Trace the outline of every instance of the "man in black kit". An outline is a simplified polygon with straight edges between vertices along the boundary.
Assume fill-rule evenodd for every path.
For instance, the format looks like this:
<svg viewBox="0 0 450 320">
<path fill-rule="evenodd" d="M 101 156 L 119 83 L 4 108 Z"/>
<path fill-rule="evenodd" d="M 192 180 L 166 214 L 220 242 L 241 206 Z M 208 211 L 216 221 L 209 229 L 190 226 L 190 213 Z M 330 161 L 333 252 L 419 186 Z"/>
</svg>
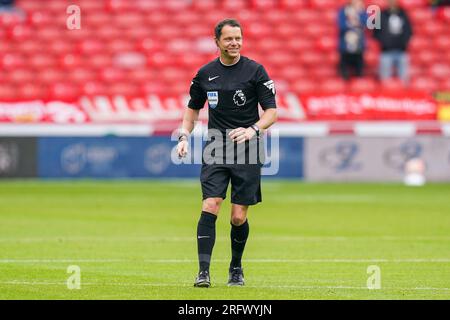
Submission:
<svg viewBox="0 0 450 320">
<path fill-rule="evenodd" d="M 207 100 L 209 105 L 208 141 L 204 149 L 201 176 L 201 182 L 203 197 L 202 210 L 197 229 L 197 235 L 199 270 L 194 286 L 199 287 L 207 287 L 211 285 L 209 271 L 211 256 L 215 240 L 215 224 L 221 204 L 225 198 L 228 185 L 231 179 L 231 243 L 232 259 L 230 264 L 228 286 L 241 286 L 245 284 L 241 260 L 249 232 L 249 226 L 247 218 L 248 207 L 262 201 L 261 192 L 261 173 L 262 161 L 258 154 L 261 149 L 260 138 L 263 131 L 271 126 L 277 120 L 274 82 L 269 77 L 263 66 L 248 58 L 240 55 L 242 44 L 242 29 L 238 21 L 228 18 L 218 23 L 215 29 L 215 41 L 221 56 L 202 67 L 192 81 L 190 89 L 190 98 L 180 130 L 177 148 L 178 156 L 183 157 L 188 153 L 188 138 L 198 118 L 199 112 Z M 264 111 L 259 118 L 258 103 Z M 206 151 L 214 149 L 209 156 Z M 255 151 L 257 160 L 253 162 Z M 209 148 L 214 144 L 219 147 Z"/>
</svg>

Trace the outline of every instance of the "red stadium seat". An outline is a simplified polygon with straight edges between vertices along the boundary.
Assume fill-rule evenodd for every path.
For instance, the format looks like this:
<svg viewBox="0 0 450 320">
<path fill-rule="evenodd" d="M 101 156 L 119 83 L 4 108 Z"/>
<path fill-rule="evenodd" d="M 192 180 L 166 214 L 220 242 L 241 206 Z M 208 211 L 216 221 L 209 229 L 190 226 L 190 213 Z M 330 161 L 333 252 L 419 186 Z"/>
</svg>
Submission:
<svg viewBox="0 0 450 320">
<path fill-rule="evenodd" d="M 292 82 L 302 79 L 309 78 L 309 74 L 308 70 L 304 68 L 297 65 L 292 65 L 294 66 L 286 66 L 282 68 L 279 72 L 280 76 L 281 77 L 286 80 Z M 275 74 L 273 72 L 269 74 L 273 77 L 275 77 L 276 73 L 275 71 Z"/>
<path fill-rule="evenodd" d="M 432 78 L 419 77 L 414 79 L 413 78 L 411 85 L 413 89 L 430 92 L 434 91 L 437 87 L 437 85 L 438 83 Z"/>
<path fill-rule="evenodd" d="M 218 6 L 218 1 L 216 0 L 193 0 L 193 9 L 197 11 L 207 12 L 217 10 Z"/>
<path fill-rule="evenodd" d="M 67 54 L 65 54 L 61 56 L 59 62 L 59 66 L 64 68 L 69 69 L 81 66 L 85 65 L 84 64 L 84 59 L 79 55 L 71 53 Z"/>
<path fill-rule="evenodd" d="M 110 11 L 113 12 L 124 12 L 135 9 L 134 8 L 134 3 L 128 0 L 107 0 L 105 8 Z"/>
<path fill-rule="evenodd" d="M 251 6 L 253 8 L 257 10 L 261 10 L 270 11 L 276 8 L 278 4 L 277 5 L 277 0 L 250 0 Z"/>
<path fill-rule="evenodd" d="M 59 55 L 69 53 L 74 51 L 74 45 L 72 42 L 63 40 L 64 39 L 55 39 L 55 40 L 47 44 L 48 48 L 50 49 L 49 51 L 55 54 Z"/>
<path fill-rule="evenodd" d="M 414 32 L 420 35 L 428 36 L 429 37 L 433 37 L 440 34 L 444 34 L 445 30 L 448 26 L 445 26 L 437 20 L 432 20 L 422 25 L 418 28 L 414 28 Z"/>
<path fill-rule="evenodd" d="M 432 39 L 431 39 L 428 37 L 416 35 L 414 35 L 411 40 L 409 45 L 409 49 L 414 52 L 419 52 L 428 49 L 432 44 Z"/>
<path fill-rule="evenodd" d="M 101 54 L 97 54 L 90 56 L 86 63 L 88 65 L 92 68 L 99 69 L 103 69 L 112 65 L 112 59 L 110 55 L 108 54 L 103 54 L 99 53 Z"/>
<path fill-rule="evenodd" d="M 61 37 L 62 33 L 61 34 L 62 31 L 60 27 L 56 28 L 52 27 L 41 27 L 40 29 L 36 29 L 33 33 L 36 37 L 45 42 L 49 42 L 53 40 Z M 78 29 L 76 32 L 71 32 L 74 34 L 78 33 Z M 62 30 L 66 31 L 65 29 Z"/>
<path fill-rule="evenodd" d="M 438 84 L 438 85 L 437 89 L 440 90 L 445 90 L 450 91 L 450 79 L 446 79 L 444 80 Z"/>
<path fill-rule="evenodd" d="M 141 25 L 144 21 L 144 17 L 138 12 L 134 12 L 136 13 L 131 13 L 123 14 L 119 13 L 113 16 L 114 22 L 110 23 L 113 25 L 117 28 L 133 28 Z"/>
<path fill-rule="evenodd" d="M 78 86 L 73 83 L 67 82 L 58 82 L 51 85 L 49 91 L 49 95 L 53 100 L 57 101 L 61 101 L 72 102 L 76 101 L 80 98 L 81 94 L 81 92 Z"/>
<path fill-rule="evenodd" d="M 23 82 L 18 88 L 18 89 L 17 93 L 21 100 L 46 100 L 48 96 L 48 92 L 47 87 L 40 84 L 32 83 L 27 83 L 23 84 Z"/>
<path fill-rule="evenodd" d="M 88 55 L 105 52 L 106 46 L 104 42 L 98 39 L 97 39 L 91 38 L 93 39 L 88 39 L 82 40 L 79 46 L 79 49 L 82 54 Z"/>
<path fill-rule="evenodd" d="M 221 1 L 220 1 L 222 5 L 222 9 L 229 10 L 238 11 L 246 8 L 247 6 L 247 2 L 249 1 L 243 0 L 223 0 Z"/>
<path fill-rule="evenodd" d="M 37 69 L 43 69 L 52 67 L 57 65 L 57 58 L 52 55 L 44 53 L 39 53 L 37 54 L 33 54 L 33 55 L 29 57 L 28 61 L 30 66 Z"/>
<path fill-rule="evenodd" d="M 164 83 L 160 82 L 156 82 L 152 81 L 153 82 L 144 82 L 141 87 L 141 93 L 145 95 L 149 95 L 153 94 L 158 95 L 164 95 L 168 94 L 167 87 Z"/>
<path fill-rule="evenodd" d="M 407 9 L 425 8 L 429 6 L 429 1 L 427 0 L 400 0 L 400 5 Z"/>
<path fill-rule="evenodd" d="M 148 63 L 150 66 L 159 67 L 163 67 L 173 65 L 175 64 L 173 57 L 163 52 L 155 52 L 150 54 L 148 57 Z"/>
<path fill-rule="evenodd" d="M 310 76 L 320 80 L 332 78 L 337 76 L 337 70 L 336 66 L 323 65 L 319 65 L 315 67 L 310 69 Z"/>
<path fill-rule="evenodd" d="M 177 25 L 178 28 L 183 29 L 189 25 L 192 24 L 192 21 L 196 21 L 202 18 L 198 12 L 194 11 L 180 11 L 178 12 L 173 12 L 171 16 L 171 24 L 176 25 Z"/>
<path fill-rule="evenodd" d="M 3 55 L 10 53 L 13 53 L 15 50 L 16 49 L 13 43 L 9 41 L 0 41 L 0 56 Z M 1 60 L 1 56 L 0 58 Z"/>
<path fill-rule="evenodd" d="M 387 79 L 380 82 L 380 86 L 382 91 L 385 92 L 400 92 L 406 88 L 405 84 L 399 79 L 395 78 L 390 78 L 392 79 Z"/>
<path fill-rule="evenodd" d="M 108 90 L 104 82 L 100 81 L 89 81 L 85 83 L 83 83 L 81 89 L 83 94 L 87 96 L 97 96 L 106 95 L 108 94 Z"/>
<path fill-rule="evenodd" d="M 77 68 L 72 70 L 68 78 L 72 81 L 73 81 L 80 84 L 87 83 L 85 82 L 96 80 L 97 74 L 97 73 L 89 69 L 85 68 Z"/>
<path fill-rule="evenodd" d="M 357 79 L 352 79 L 349 84 L 349 88 L 351 92 L 356 93 L 370 93 L 375 92 L 378 88 L 377 84 L 373 79 L 363 78 L 355 78 Z"/>
<path fill-rule="evenodd" d="M 411 78 L 422 77 L 426 74 L 424 67 L 420 65 L 414 64 L 410 64 L 409 70 L 409 74 Z"/>
<path fill-rule="evenodd" d="M 9 70 L 18 68 L 23 67 L 26 65 L 25 57 L 23 55 L 15 53 L 7 53 L 0 57 L 0 67 L 5 68 L 3 69 Z"/>
<path fill-rule="evenodd" d="M 297 11 L 293 12 L 293 19 L 298 23 L 303 25 L 304 26 L 315 24 L 317 21 L 318 23 L 316 24 L 320 24 L 320 11 L 318 11 L 311 9 L 304 9 Z"/>
<path fill-rule="evenodd" d="M 37 75 L 38 77 L 37 81 L 50 85 L 57 82 L 62 82 L 68 79 L 67 74 L 67 73 L 61 70 L 55 69 L 43 69 L 42 71 L 41 69 Z"/>
<path fill-rule="evenodd" d="M 36 11 L 42 9 L 42 3 L 38 2 L 40 1 L 32 0 L 21 0 L 17 5 L 23 10 L 27 12 L 28 13 Z"/>
<path fill-rule="evenodd" d="M 291 22 L 292 18 L 290 12 L 286 10 L 274 9 L 275 10 L 271 10 L 264 12 L 266 13 L 261 13 L 265 17 L 262 19 L 268 23 L 279 27 L 280 24 L 287 23 Z"/>
<path fill-rule="evenodd" d="M 109 52 L 117 54 L 117 53 L 124 52 L 130 52 L 135 50 L 135 47 L 133 41 L 129 39 L 115 39 L 110 41 L 107 45 L 107 50 L 109 50 Z"/>
<path fill-rule="evenodd" d="M 141 82 L 150 81 L 156 81 L 158 80 L 157 75 L 153 70 L 149 69 L 145 69 L 139 68 L 140 69 L 131 70 L 129 74 L 129 77 L 131 81 L 138 82 L 143 83 Z"/>
<path fill-rule="evenodd" d="M 188 11 L 188 10 L 191 5 L 191 0 L 166 0 L 162 2 L 162 8 L 168 10 L 174 11 L 175 12 L 184 11 Z"/>
<path fill-rule="evenodd" d="M 14 82 L 18 84 L 25 82 L 32 82 L 35 80 L 36 76 L 34 72 L 32 70 L 24 68 L 19 68 L 21 69 L 17 69 L 11 70 L 8 76 L 8 80 L 12 82 Z"/>
<path fill-rule="evenodd" d="M 121 82 L 125 81 L 126 77 L 126 75 L 124 71 L 120 69 L 111 67 L 110 67 L 103 69 L 100 74 L 100 78 L 104 81 L 112 83 L 117 82 Z"/>
<path fill-rule="evenodd" d="M 317 84 L 313 81 L 311 81 L 307 79 L 300 79 L 293 82 L 290 86 L 290 91 L 301 94 L 304 93 L 318 92 Z"/>
<path fill-rule="evenodd" d="M 135 6 L 137 10 L 146 14 L 152 14 L 160 10 L 162 6 L 161 3 L 161 1 L 157 0 L 137 0 L 135 4 Z"/>
<path fill-rule="evenodd" d="M 438 53 L 435 52 L 430 50 L 425 50 L 416 53 L 412 51 L 411 57 L 415 63 L 420 64 L 426 66 L 428 66 L 435 62 L 439 62 L 439 58 Z"/>
<path fill-rule="evenodd" d="M 46 0 L 45 4 L 45 8 L 54 14 L 61 13 L 61 12 L 65 13 L 67 8 L 69 4 L 73 4 L 72 3 L 64 1 L 56 0 Z M 42 10 L 42 5 L 41 8 Z"/>
<path fill-rule="evenodd" d="M 441 81 L 446 79 L 450 79 L 450 67 L 447 63 L 441 62 L 437 62 L 432 65 L 429 69 L 430 74 L 432 77 Z"/>
<path fill-rule="evenodd" d="M 329 9 L 331 8 L 336 9 L 340 4 L 338 1 L 334 0 L 311 0 L 310 3 L 311 7 L 319 10 L 324 9 Z"/>
<path fill-rule="evenodd" d="M 137 44 L 137 49 L 145 52 L 152 53 L 160 51 L 162 49 L 162 45 L 160 41 L 158 41 L 152 37 L 148 37 L 141 39 Z"/>
<path fill-rule="evenodd" d="M 31 38 L 34 37 L 34 31 L 30 26 L 26 25 L 17 25 L 12 28 L 10 32 L 10 37 L 12 41 L 20 41 L 20 42 Z"/>
<path fill-rule="evenodd" d="M 276 33 L 279 37 L 288 41 L 293 41 L 297 40 L 302 41 L 303 37 L 298 37 L 299 30 L 298 26 L 293 25 L 295 24 L 285 22 L 283 23 L 284 22 L 277 24 L 276 29 Z"/>
<path fill-rule="evenodd" d="M 102 41 L 107 41 L 111 39 L 117 39 L 123 37 L 123 34 L 128 32 L 131 30 L 123 30 L 115 28 L 112 28 L 106 25 L 106 26 L 101 27 L 96 31 L 95 36 L 97 38 L 101 40 Z M 80 39 L 81 42 L 84 39 Z"/>
<path fill-rule="evenodd" d="M 285 10 L 289 10 L 296 11 L 301 9 L 307 6 L 308 5 L 308 1 L 306 0 L 280 0 L 280 7 Z"/>
<path fill-rule="evenodd" d="M 319 52 L 309 51 L 305 51 L 304 53 L 297 55 L 297 62 L 306 66 L 315 67 L 323 63 L 325 59 L 323 54 Z"/>
<path fill-rule="evenodd" d="M 18 94 L 17 88 L 15 85 L 9 84 L 3 84 L 1 85 L 0 86 L 0 101 L 6 102 L 11 101 L 16 101 L 21 98 L 20 97 Z"/>
<path fill-rule="evenodd" d="M 38 8 L 41 10 L 36 10 L 30 11 L 29 20 L 32 25 L 36 27 L 44 27 L 46 26 L 54 23 L 54 20 L 50 12 L 42 10 L 42 8 Z"/>
<path fill-rule="evenodd" d="M 436 36 L 433 47 L 435 47 L 442 51 L 447 52 L 449 52 L 450 50 L 450 36 L 448 35 L 442 34 Z"/>
<path fill-rule="evenodd" d="M 97 11 L 99 12 L 94 12 L 83 15 L 83 19 L 82 22 L 83 26 L 85 25 L 89 26 L 98 27 L 106 26 L 111 29 L 112 23 L 114 22 L 112 19 L 113 15 L 111 14 L 105 13 L 107 12 Z"/>
<path fill-rule="evenodd" d="M 340 78 L 333 78 L 329 77 L 331 78 L 327 78 L 320 82 L 318 89 L 320 92 L 327 93 L 343 93 L 347 91 L 347 82 L 344 80 Z"/>
<path fill-rule="evenodd" d="M 134 97 L 139 96 L 139 87 L 132 83 L 126 82 L 113 82 L 115 83 L 111 83 L 108 89 L 109 96 L 110 95 L 121 95 L 129 97 Z"/>
<path fill-rule="evenodd" d="M 247 37 L 253 37 L 257 39 L 261 39 L 271 34 L 272 33 L 272 29 L 270 26 L 263 22 L 255 22 L 247 25 L 244 31 Z"/>
<path fill-rule="evenodd" d="M 91 13 L 92 12 L 97 12 L 101 11 L 105 9 L 105 1 L 91 0 L 77 0 L 76 3 L 78 5 L 82 8 L 83 12 Z"/>
<path fill-rule="evenodd" d="M 335 36 L 321 36 L 323 37 L 319 37 L 316 41 L 316 48 L 320 51 L 326 51 L 337 50 L 338 48 L 338 38 Z"/>
<path fill-rule="evenodd" d="M 4 13 L 0 13 L 0 28 L 10 28 L 20 24 L 26 19 L 21 15 L 13 13 L 3 12 Z"/>
<path fill-rule="evenodd" d="M 427 8 L 416 8 L 418 9 L 408 11 L 409 16 L 410 16 L 413 23 L 414 24 L 418 24 L 416 25 L 421 26 L 433 20 L 433 13 L 430 7 L 425 7 Z M 416 29 L 415 27 L 414 30 Z"/>
<path fill-rule="evenodd" d="M 297 53 L 303 53 L 308 50 L 309 50 L 314 46 L 314 42 L 308 38 L 300 37 L 292 37 L 291 39 L 286 42 L 285 46 L 287 50 Z"/>
<path fill-rule="evenodd" d="M 169 53 L 178 54 L 182 54 L 191 50 L 192 50 L 192 41 L 186 40 L 188 39 L 179 38 L 175 38 L 167 42 L 167 47 L 166 45 L 167 50 Z"/>
</svg>

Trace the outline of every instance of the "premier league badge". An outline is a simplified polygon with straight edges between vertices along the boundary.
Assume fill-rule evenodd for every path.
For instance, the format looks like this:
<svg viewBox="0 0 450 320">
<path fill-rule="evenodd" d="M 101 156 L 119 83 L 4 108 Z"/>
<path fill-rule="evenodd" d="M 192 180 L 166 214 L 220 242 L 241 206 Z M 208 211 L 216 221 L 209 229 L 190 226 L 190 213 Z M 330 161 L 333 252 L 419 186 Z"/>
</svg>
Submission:
<svg viewBox="0 0 450 320">
<path fill-rule="evenodd" d="M 218 92 L 216 91 L 208 91 L 207 94 L 207 96 L 209 107 L 213 109 L 217 107 L 219 98 L 218 97 Z"/>
<path fill-rule="evenodd" d="M 235 95 L 234 93 L 233 99 L 234 103 L 238 106 L 243 106 L 246 102 L 246 97 L 242 90 L 236 90 Z"/>
</svg>

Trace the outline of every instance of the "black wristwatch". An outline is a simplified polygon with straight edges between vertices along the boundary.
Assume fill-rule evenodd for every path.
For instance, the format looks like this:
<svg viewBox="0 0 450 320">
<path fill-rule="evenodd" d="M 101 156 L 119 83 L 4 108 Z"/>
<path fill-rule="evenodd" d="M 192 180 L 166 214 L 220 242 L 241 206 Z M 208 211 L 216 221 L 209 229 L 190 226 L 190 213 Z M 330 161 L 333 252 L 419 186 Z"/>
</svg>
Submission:
<svg viewBox="0 0 450 320">
<path fill-rule="evenodd" d="M 178 138 L 179 143 L 181 140 L 182 142 L 182 140 L 184 136 L 185 140 L 188 140 L 188 138 L 187 134 L 183 134 L 185 133 L 181 134 L 180 134 Z"/>
<path fill-rule="evenodd" d="M 259 137 L 260 133 L 260 131 L 259 127 L 255 124 L 254 124 L 250 126 L 252 127 L 251 128 L 256 132 L 257 137 Z"/>
</svg>

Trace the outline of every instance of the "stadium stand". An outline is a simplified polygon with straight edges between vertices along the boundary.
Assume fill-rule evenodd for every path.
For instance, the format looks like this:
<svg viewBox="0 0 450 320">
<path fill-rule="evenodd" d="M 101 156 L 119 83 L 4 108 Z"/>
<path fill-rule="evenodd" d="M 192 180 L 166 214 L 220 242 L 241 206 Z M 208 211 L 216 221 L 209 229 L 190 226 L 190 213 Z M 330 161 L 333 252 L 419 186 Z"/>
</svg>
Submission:
<svg viewBox="0 0 450 320">
<path fill-rule="evenodd" d="M 263 63 L 276 80 L 284 80 L 285 90 L 302 92 L 319 89 L 327 92 L 347 89 L 355 92 L 374 91 L 381 87 L 398 86 L 398 82 L 380 83 L 375 79 L 378 60 L 378 47 L 371 35 L 367 36 L 369 49 L 366 57 L 368 73 L 366 78 L 346 84 L 337 79 L 337 34 L 336 21 L 337 9 L 344 1 L 320 0 L 258 0 L 220 0 L 170 0 L 166 1 L 148 0 L 80 0 L 76 2 L 82 9 L 82 29 L 74 31 L 65 29 L 67 1 L 55 0 L 42 1 L 30 0 L 18 0 L 16 5 L 26 13 L 26 19 L 22 20 L 14 14 L 2 13 L 0 17 L 0 34 L 1 100 L 26 98 L 71 99 L 79 95 L 111 94 L 115 92 L 136 96 L 150 92 L 185 93 L 192 77 L 199 66 L 216 56 L 216 48 L 210 39 L 214 24 L 223 17 L 232 16 L 241 20 L 244 26 L 245 45 L 243 53 Z M 426 0 L 402 0 L 402 4 L 408 11 L 412 19 L 414 34 L 410 48 L 412 76 L 411 86 L 415 89 L 431 91 L 447 89 L 450 76 L 450 20 L 449 7 L 434 12 Z M 371 1 L 379 5 L 385 1 Z"/>
</svg>

